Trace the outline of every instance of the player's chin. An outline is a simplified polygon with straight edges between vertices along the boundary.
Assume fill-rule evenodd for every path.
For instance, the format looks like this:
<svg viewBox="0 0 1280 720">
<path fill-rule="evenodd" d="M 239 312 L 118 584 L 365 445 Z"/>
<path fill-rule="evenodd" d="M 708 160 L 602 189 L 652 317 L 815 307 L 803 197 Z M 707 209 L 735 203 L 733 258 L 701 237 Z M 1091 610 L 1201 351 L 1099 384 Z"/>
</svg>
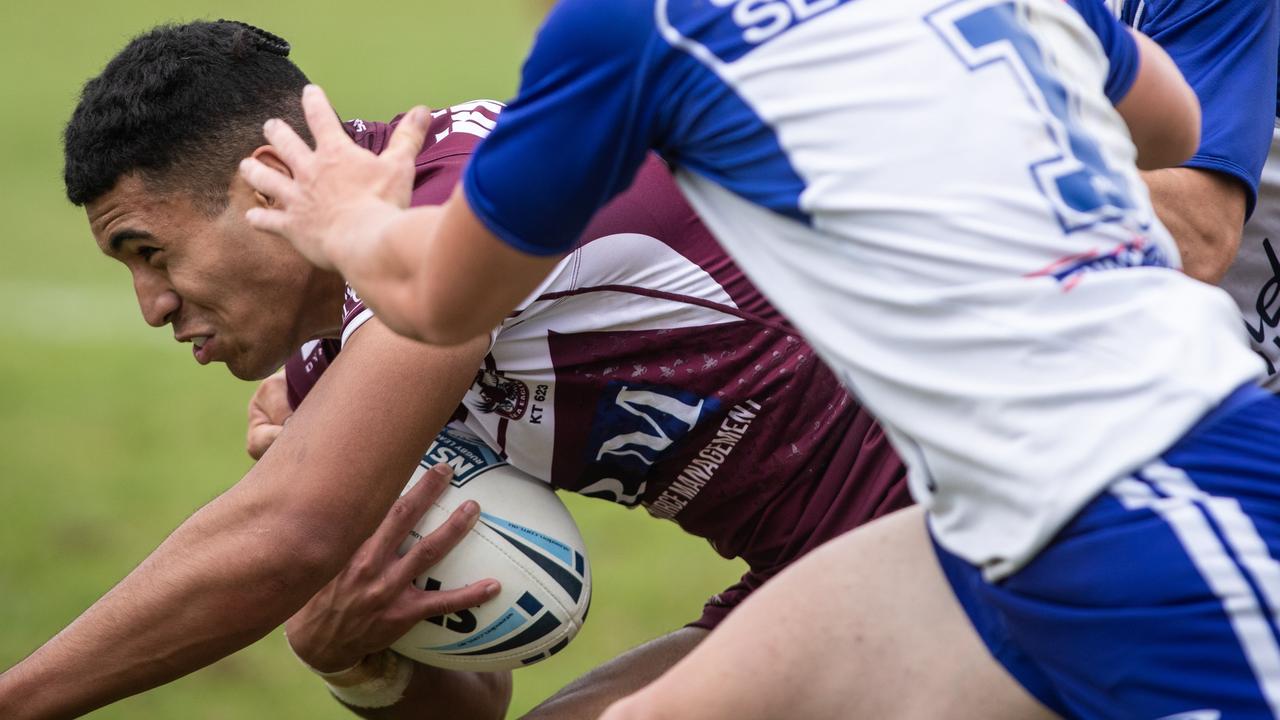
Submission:
<svg viewBox="0 0 1280 720">
<path fill-rule="evenodd" d="M 229 372 L 238 379 L 246 381 L 260 381 L 270 376 L 283 365 L 285 359 L 278 359 L 274 357 L 262 357 L 259 353 L 245 352 L 228 358 L 224 362 Z"/>
</svg>

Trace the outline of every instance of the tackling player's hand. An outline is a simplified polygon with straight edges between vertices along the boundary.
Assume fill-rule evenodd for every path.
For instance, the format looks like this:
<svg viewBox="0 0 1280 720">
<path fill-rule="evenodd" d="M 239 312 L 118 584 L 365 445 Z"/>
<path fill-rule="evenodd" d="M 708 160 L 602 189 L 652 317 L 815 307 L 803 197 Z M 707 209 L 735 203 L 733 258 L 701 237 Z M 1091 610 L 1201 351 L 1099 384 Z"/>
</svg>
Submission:
<svg viewBox="0 0 1280 720">
<path fill-rule="evenodd" d="M 403 557 L 397 556 L 397 548 L 447 486 L 452 473 L 446 465 L 436 465 L 394 505 L 375 533 L 359 548 L 346 567 L 286 623 L 286 635 L 294 651 L 304 663 L 321 672 L 338 672 L 352 667 L 368 655 L 386 649 L 415 624 L 427 618 L 475 607 L 495 596 L 501 588 L 496 580 L 484 580 L 461 588 L 438 591 L 423 591 L 411 582 L 441 560 L 473 527 L 481 511 L 475 501 L 464 502 L 441 526 L 417 542 Z"/>
<path fill-rule="evenodd" d="M 289 404 L 285 372 L 281 370 L 264 380 L 259 386 L 250 400 L 248 411 L 248 427 L 246 441 L 247 452 L 256 461 L 263 456 L 283 429 L 285 421 L 291 416 L 293 411 Z"/>
<path fill-rule="evenodd" d="M 303 94 L 302 103 L 307 123 L 316 145 L 313 151 L 287 123 L 275 118 L 264 124 L 264 134 L 275 153 L 287 167 L 281 170 L 260 161 L 261 150 L 241 162 L 240 175 L 256 190 L 271 200 L 269 206 L 250 209 L 245 217 L 255 228 L 286 237 L 310 261 L 325 269 L 335 270 L 335 257 L 344 251 L 344 246 L 368 244 L 411 200 L 416 158 L 431 122 L 430 110 L 417 106 L 404 115 L 383 152 L 377 155 L 353 143 L 320 87 L 308 85 Z"/>
</svg>

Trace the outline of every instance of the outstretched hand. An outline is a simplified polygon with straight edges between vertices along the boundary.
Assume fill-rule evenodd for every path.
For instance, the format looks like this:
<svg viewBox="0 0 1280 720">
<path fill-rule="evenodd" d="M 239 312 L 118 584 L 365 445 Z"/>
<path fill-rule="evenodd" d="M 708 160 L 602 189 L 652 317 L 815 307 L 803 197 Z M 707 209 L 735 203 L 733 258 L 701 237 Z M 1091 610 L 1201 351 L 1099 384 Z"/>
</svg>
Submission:
<svg viewBox="0 0 1280 720">
<path fill-rule="evenodd" d="M 374 534 L 359 548 L 346 567 L 286 623 L 286 633 L 296 654 L 309 666 L 323 672 L 338 672 L 352 667 L 368 655 L 386 649 L 414 625 L 427 618 L 473 608 L 496 596 L 501 588 L 496 580 L 484 580 L 454 590 L 424 591 L 413 585 L 413 579 L 441 561 L 466 535 L 478 519 L 480 508 L 473 500 L 460 505 L 441 526 L 414 544 L 402 558 L 396 549 L 448 485 L 452 473 L 446 465 L 436 465 L 394 505 Z"/>
<path fill-rule="evenodd" d="M 325 269 L 334 269 L 343 255 L 358 246 L 371 244 L 379 232 L 410 202 L 414 173 L 414 160 L 421 148 L 431 120 L 427 107 L 414 107 L 401 119 L 386 148 L 379 156 L 356 145 L 347 134 L 321 88 L 308 84 L 303 93 L 302 102 L 307 124 L 315 143 L 314 151 L 288 124 L 278 119 L 268 120 L 264 126 L 264 136 L 287 167 L 288 173 L 270 167 L 253 156 L 240 162 L 240 175 L 255 189 L 270 199 L 270 206 L 250 209 L 245 216 L 252 227 L 286 237 L 309 261 Z"/>
</svg>

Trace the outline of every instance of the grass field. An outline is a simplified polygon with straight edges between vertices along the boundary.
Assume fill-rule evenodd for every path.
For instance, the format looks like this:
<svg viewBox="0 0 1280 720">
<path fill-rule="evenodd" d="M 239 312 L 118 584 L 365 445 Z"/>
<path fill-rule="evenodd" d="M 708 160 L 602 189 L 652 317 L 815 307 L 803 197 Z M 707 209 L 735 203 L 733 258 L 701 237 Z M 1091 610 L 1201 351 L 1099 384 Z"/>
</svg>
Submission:
<svg viewBox="0 0 1280 720">
<path fill-rule="evenodd" d="M 235 482 L 250 465 L 242 449 L 245 404 L 252 389 L 217 367 L 200 369 L 166 329 L 153 330 L 141 322 L 125 270 L 97 255 L 81 211 L 62 199 L 60 136 L 81 84 L 135 33 L 160 22 L 223 17 L 246 20 L 281 34 L 293 43 L 296 62 L 327 90 L 343 116 L 384 119 L 416 102 L 437 106 L 479 97 L 506 98 L 514 91 L 520 59 L 529 44 L 540 4 L 525 1 L 484 3 L 402 2 L 340 5 L 281 0 L 274 3 L 135 0 L 109 4 L 74 1 L 9 4 L 0 13 L 0 206 L 10 226 L 0 250 L 0 498 L 0 668 L 9 666 L 67 623 L 122 576 L 193 510 Z M 517 672 L 513 717 L 582 672 L 626 648 L 696 618 L 705 596 L 727 586 L 743 569 L 718 558 L 707 545 L 645 515 L 594 501 L 567 498 L 584 531 L 593 559 L 597 588 L 590 621 L 576 643 L 551 661 Z M 96 713 L 94 718 L 338 718 L 347 716 L 289 655 L 278 632 L 256 645 L 191 677 Z"/>
</svg>

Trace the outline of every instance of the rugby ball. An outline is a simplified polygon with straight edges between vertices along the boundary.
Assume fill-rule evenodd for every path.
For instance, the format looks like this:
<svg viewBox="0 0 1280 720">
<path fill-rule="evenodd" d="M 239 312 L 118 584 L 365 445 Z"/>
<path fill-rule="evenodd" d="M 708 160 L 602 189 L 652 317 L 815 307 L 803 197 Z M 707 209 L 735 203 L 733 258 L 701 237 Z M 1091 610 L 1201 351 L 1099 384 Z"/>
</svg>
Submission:
<svg viewBox="0 0 1280 720">
<path fill-rule="evenodd" d="M 471 532 L 438 564 L 413 582 L 418 587 L 426 590 L 455 588 L 490 577 L 501 582 L 501 593 L 480 607 L 422 621 L 391 646 L 394 651 L 419 662 L 448 669 L 483 671 L 509 670 L 534 663 L 561 651 L 578 632 L 586 618 L 593 586 L 584 542 L 571 515 L 549 486 L 514 468 L 476 436 L 455 423 L 443 430 L 423 457 L 404 491 L 414 486 L 433 465 L 443 462 L 454 468 L 451 484 L 424 516 L 398 550 L 402 555 L 425 535 L 437 528 L 457 507 L 470 498 L 478 502 L 482 513 Z"/>
</svg>

